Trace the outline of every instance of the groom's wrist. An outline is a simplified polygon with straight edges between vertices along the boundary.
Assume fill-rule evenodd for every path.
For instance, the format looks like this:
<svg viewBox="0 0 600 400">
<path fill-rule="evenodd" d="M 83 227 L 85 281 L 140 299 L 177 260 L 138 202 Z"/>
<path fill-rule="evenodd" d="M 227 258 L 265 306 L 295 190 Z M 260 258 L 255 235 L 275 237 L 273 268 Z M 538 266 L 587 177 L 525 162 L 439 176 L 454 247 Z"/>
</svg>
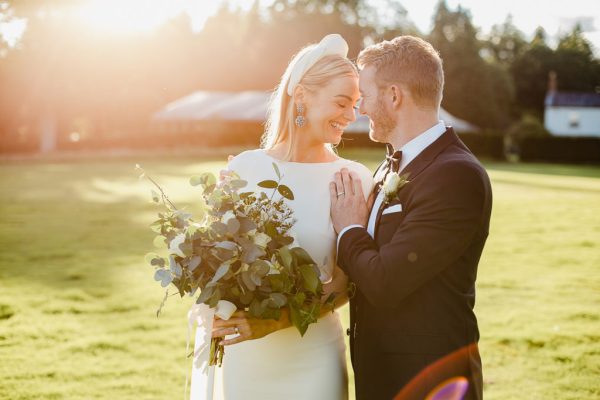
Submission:
<svg viewBox="0 0 600 400">
<path fill-rule="evenodd" d="M 360 224 L 352 224 L 345 227 L 339 232 L 338 236 L 338 240 L 339 242 L 339 238 L 346 232 L 351 229 L 356 228 L 364 228 L 364 226 Z"/>
<path fill-rule="evenodd" d="M 362 225 L 358 224 L 355 224 L 347 226 L 340 231 L 337 238 L 336 250 L 336 254 L 339 254 L 339 249 L 340 241 L 344 233 L 354 228 L 366 228 Z"/>
<path fill-rule="evenodd" d="M 336 248 L 340 249 L 339 248 L 339 244 L 342 237 L 346 232 L 354 228 L 366 228 L 362 225 L 358 224 L 353 224 L 348 226 L 347 226 L 340 231 L 337 238 L 337 244 Z"/>
</svg>

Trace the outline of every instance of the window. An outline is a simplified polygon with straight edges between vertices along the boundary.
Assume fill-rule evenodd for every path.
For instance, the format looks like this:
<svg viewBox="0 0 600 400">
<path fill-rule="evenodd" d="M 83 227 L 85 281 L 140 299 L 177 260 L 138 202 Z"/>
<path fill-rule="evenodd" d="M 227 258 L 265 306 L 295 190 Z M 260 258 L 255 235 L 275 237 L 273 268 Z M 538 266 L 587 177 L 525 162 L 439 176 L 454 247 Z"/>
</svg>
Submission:
<svg viewBox="0 0 600 400">
<path fill-rule="evenodd" d="M 580 114 L 577 112 L 571 112 L 568 117 L 569 123 L 569 127 L 572 128 L 578 128 L 580 124 Z"/>
</svg>

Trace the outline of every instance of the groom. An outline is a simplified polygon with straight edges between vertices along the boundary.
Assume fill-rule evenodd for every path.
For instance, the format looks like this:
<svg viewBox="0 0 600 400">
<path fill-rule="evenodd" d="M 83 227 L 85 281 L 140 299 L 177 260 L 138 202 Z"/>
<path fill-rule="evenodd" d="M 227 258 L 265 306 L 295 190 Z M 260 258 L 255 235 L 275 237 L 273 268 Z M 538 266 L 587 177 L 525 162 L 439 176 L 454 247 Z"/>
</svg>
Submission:
<svg viewBox="0 0 600 400">
<path fill-rule="evenodd" d="M 402 36 L 368 47 L 360 53 L 357 62 L 360 69 L 361 113 L 370 116 L 370 138 L 375 141 L 388 144 L 388 156 L 375 173 L 375 180 L 381 182 L 387 177 L 386 185 L 376 185 L 372 210 L 368 210 L 358 177 L 342 169 L 331 184 L 331 215 L 338 237 L 338 264 L 356 285 L 357 291 L 351 302 L 351 327 L 349 331 L 357 400 L 390 400 L 402 391 L 404 398 L 422 398 L 452 377 L 457 385 L 469 382 L 465 398 L 482 399 L 481 361 L 477 348 L 479 333 L 474 311 L 477 266 L 488 234 L 492 200 L 491 186 L 486 171 L 453 131 L 438 119 L 444 81 L 442 62 L 438 54 L 430 44 L 416 37 Z M 409 180 L 403 186 L 397 175 Z"/>
</svg>

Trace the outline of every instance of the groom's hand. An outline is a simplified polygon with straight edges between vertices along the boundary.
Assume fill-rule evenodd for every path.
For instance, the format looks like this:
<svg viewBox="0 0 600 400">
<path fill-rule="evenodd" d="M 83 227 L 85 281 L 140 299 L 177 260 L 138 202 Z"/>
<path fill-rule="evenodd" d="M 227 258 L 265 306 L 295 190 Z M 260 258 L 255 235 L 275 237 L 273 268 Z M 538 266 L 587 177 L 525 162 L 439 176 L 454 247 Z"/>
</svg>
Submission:
<svg viewBox="0 0 600 400">
<path fill-rule="evenodd" d="M 349 172 L 345 167 L 340 172 L 335 173 L 335 182 L 330 183 L 331 216 L 335 231 L 338 233 L 347 226 L 354 225 L 360 225 L 365 227 L 368 220 L 369 213 L 366 200 L 363 193 L 361 181 L 357 174 L 353 172 Z"/>
</svg>

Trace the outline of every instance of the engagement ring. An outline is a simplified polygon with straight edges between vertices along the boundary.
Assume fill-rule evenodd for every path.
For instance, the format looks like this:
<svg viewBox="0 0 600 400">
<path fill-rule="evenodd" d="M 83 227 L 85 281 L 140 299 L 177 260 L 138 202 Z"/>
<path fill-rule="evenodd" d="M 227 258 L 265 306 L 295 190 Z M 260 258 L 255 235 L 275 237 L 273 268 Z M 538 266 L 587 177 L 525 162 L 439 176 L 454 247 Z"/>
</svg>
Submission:
<svg viewBox="0 0 600 400">
<path fill-rule="evenodd" d="M 339 197 L 345 194 L 345 192 L 339 192 L 338 194 L 337 192 L 337 197 Z"/>
</svg>

